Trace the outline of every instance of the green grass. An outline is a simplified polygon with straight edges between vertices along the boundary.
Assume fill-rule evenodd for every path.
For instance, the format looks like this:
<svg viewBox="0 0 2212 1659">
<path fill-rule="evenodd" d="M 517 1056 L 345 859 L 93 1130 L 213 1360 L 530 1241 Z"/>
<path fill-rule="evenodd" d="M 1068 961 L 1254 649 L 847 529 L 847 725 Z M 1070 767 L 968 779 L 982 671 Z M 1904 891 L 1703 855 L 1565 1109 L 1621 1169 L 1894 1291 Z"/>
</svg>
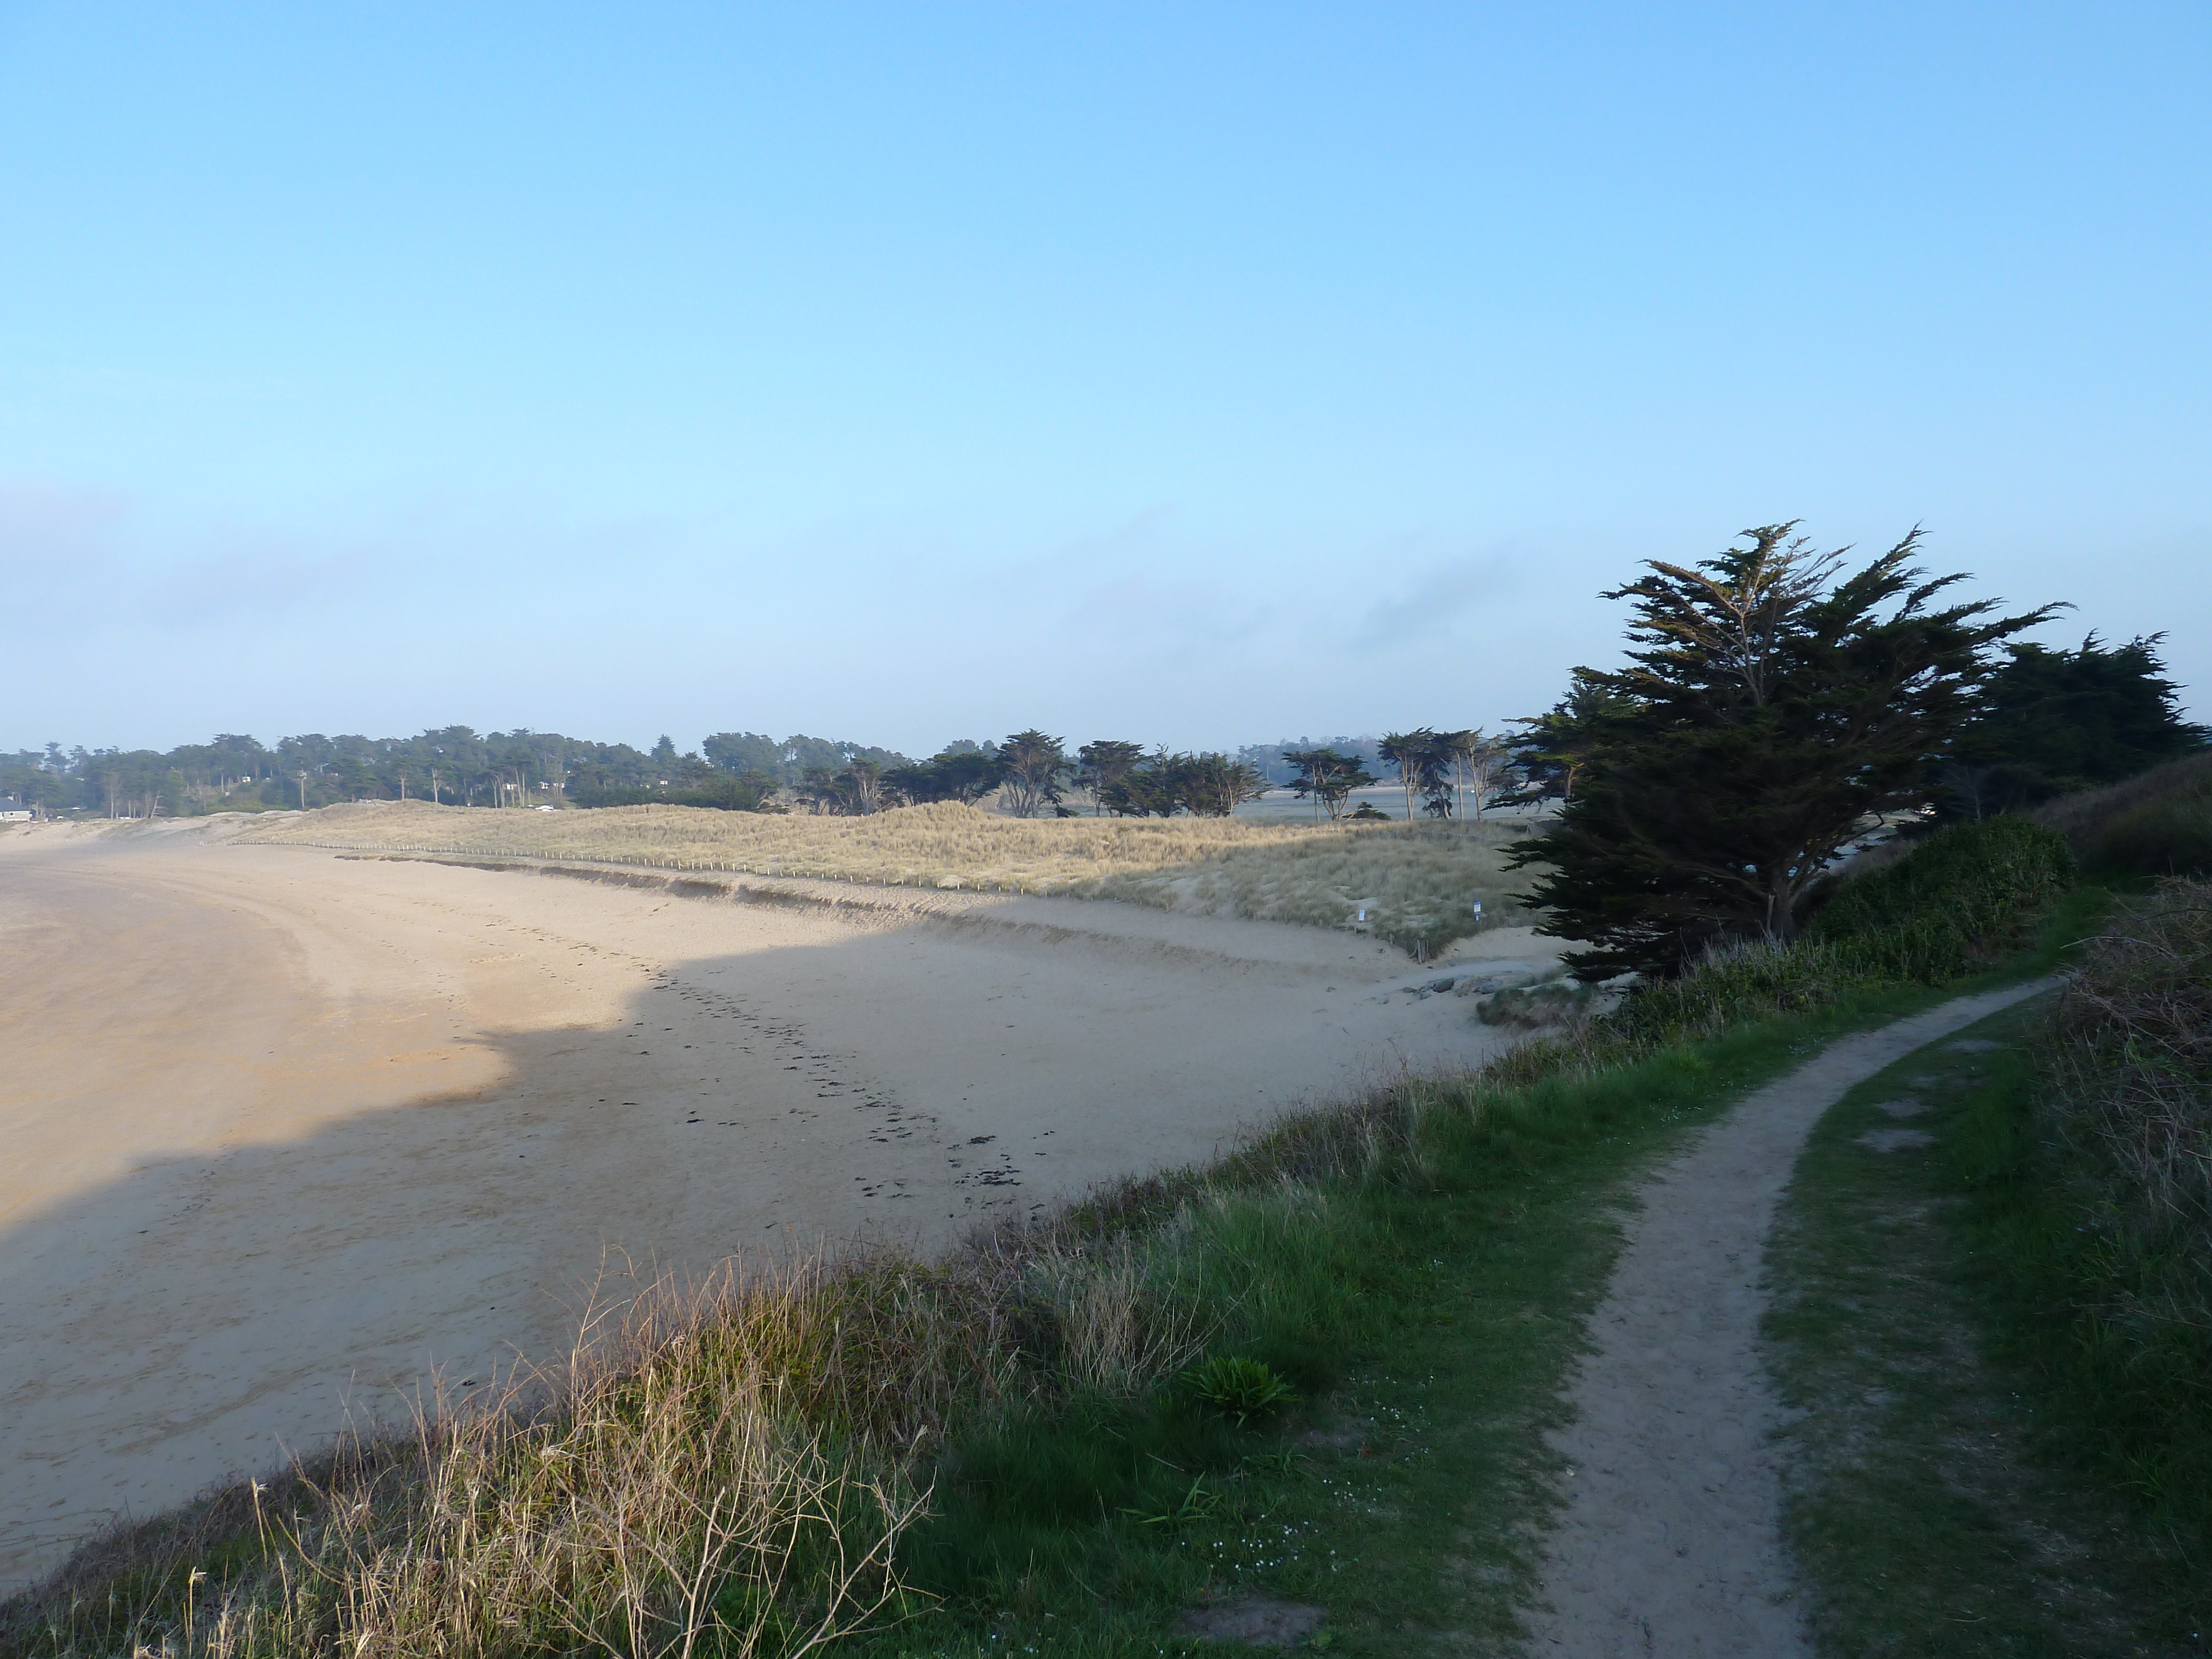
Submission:
<svg viewBox="0 0 2212 1659">
<path fill-rule="evenodd" d="M 2002 1013 L 1960 1036 L 1996 1046 L 1968 1052 L 1939 1042 L 1858 1086 L 1821 1121 L 1801 1163 L 1770 1259 L 1778 1297 L 1768 1323 L 1778 1382 L 1798 1420 L 1787 1533 L 1804 1571 L 1820 1650 L 1840 1656 L 2092 1656 L 2204 1652 L 2212 1595 L 2205 1559 L 2205 1414 L 2173 1390 L 2148 1389 L 2144 1352 L 2082 1313 L 2107 1294 L 2117 1263 L 2089 1230 L 2067 1154 L 2045 1132 L 2032 1049 L 2049 1000 Z M 1903 1129 L 1932 1136 L 1933 1145 L 1877 1152 L 1860 1138 Z M 1880 1108 L 1900 1102 L 1923 1109 L 1901 1117 Z"/>
<path fill-rule="evenodd" d="M 1297 1386 L 1300 1402 L 1279 1425 L 1243 1427 L 1172 1391 L 1015 1417 L 956 1442 L 938 1491 L 939 1515 L 912 1540 L 912 1583 L 943 1598 L 935 1613 L 876 1643 L 884 1651 L 1152 1652 L 1186 1608 L 1254 1595 L 1327 1609 L 1327 1645 L 1364 1655 L 1505 1650 L 1532 1589 L 1555 1465 L 1542 1433 L 1562 1419 L 1561 1389 L 1618 1248 L 1618 1198 L 1674 1138 L 1832 1036 L 1940 1000 L 1915 987 L 1812 1016 L 1776 1020 L 1632 1066 L 1510 1091 L 1446 1086 L 1422 1090 L 1409 1133 L 1360 1177 L 1312 1190 L 1216 1190 L 1206 1202 L 1204 1299 L 1237 1310 L 1215 1347 L 1263 1360 Z"/>
</svg>

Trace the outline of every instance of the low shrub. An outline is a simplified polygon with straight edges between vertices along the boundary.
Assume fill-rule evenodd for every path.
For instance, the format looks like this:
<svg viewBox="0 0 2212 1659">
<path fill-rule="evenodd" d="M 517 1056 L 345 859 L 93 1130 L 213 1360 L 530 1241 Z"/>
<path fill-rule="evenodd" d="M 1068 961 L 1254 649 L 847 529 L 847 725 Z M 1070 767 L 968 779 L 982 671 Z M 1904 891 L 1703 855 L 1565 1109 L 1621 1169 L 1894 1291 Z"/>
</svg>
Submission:
<svg viewBox="0 0 2212 1659">
<path fill-rule="evenodd" d="M 2201 789 L 2118 814 L 2094 841 L 2088 861 L 2095 867 L 2122 872 L 2165 876 L 2212 876 L 2212 781 Z"/>
<path fill-rule="evenodd" d="M 2058 799 L 2034 809 L 2028 817 L 2067 836 L 2083 866 L 2099 872 L 2148 877 L 2212 874 L 2212 748 L 2167 763 L 2118 784 Z"/>
<path fill-rule="evenodd" d="M 1578 981 L 1556 981 L 1540 985 L 1504 989 L 1482 999 L 1476 1006 L 1476 1018 L 1482 1024 L 1510 1030 L 1532 1030 L 1570 1024 L 1587 1015 L 1595 994 L 1592 986 Z"/>
<path fill-rule="evenodd" d="M 1813 939 L 1836 950 L 1838 960 L 1871 977 L 1933 984 L 1983 968 L 2021 947 L 2033 919 L 2077 878 L 2076 860 L 2063 835 L 2020 817 L 2003 816 L 1976 823 L 1957 824 L 1931 836 L 1901 860 L 1839 884 L 1807 930 Z"/>
<path fill-rule="evenodd" d="M 2173 881 L 2110 914 L 2032 1037 L 2027 1055 L 1981 1101 L 1972 1134 L 1957 1138 L 1980 1272 L 2003 1300 L 2006 1348 L 2046 1394 L 2033 1407 L 2053 1455 L 2084 1462 L 2148 1514 L 2157 1553 L 2169 1560 L 2196 1618 L 2212 1611 L 2204 1563 L 2212 1548 L 2212 884 Z"/>
<path fill-rule="evenodd" d="M 1851 996 L 1899 985 L 1939 985 L 1988 968 L 2026 945 L 2035 923 L 2074 883 L 2076 866 L 2065 838 L 2053 829 L 2007 816 L 1946 829 L 1921 842 L 1905 857 L 1843 882 L 1797 940 L 1786 945 L 1757 939 L 1715 947 L 1687 971 L 1672 979 L 1634 984 L 1616 1008 L 1590 1021 L 1588 1030 L 1525 1054 L 1522 1066 L 1608 1064 L 1683 1042 L 1716 1036 L 1747 1022 L 1819 1010 Z"/>
</svg>

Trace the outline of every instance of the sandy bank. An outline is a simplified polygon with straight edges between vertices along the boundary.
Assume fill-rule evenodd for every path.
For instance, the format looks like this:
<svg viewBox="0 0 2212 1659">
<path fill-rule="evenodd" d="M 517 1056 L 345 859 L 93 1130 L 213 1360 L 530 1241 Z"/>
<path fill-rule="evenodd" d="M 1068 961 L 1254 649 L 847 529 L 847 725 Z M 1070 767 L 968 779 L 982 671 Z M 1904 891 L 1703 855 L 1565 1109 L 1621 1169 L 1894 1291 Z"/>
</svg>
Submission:
<svg viewBox="0 0 2212 1659">
<path fill-rule="evenodd" d="M 1496 1042 L 1459 999 L 1405 993 L 1406 957 L 1345 933 L 1077 901 L 785 883 L 740 902 L 623 884 L 225 842 L 226 828 L 99 835 L 59 827 L 0 837 L 0 1584 L 36 1571 L 112 1513 L 147 1513 L 329 1436 L 347 1407 L 386 1410 L 434 1366 L 455 1381 L 485 1376 L 505 1356 L 558 1352 L 608 1250 L 680 1271 L 787 1239 L 880 1236 L 928 1245 L 1116 1175 L 1197 1158 L 1273 1112 L 1395 1068 L 1475 1062 Z"/>
</svg>

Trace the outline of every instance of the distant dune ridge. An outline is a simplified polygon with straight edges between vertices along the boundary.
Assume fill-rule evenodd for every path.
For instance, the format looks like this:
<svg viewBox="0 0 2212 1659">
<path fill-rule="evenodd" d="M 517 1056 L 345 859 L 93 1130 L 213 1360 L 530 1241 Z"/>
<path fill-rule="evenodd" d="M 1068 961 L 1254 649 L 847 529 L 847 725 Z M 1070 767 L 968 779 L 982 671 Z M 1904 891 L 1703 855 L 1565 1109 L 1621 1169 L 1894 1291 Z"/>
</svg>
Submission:
<svg viewBox="0 0 2212 1659">
<path fill-rule="evenodd" d="M 787 816 L 654 805 L 543 813 L 390 802 L 329 806 L 251 833 L 246 840 L 351 850 L 599 861 L 678 869 L 1116 899 L 1168 909 L 1365 929 L 1409 945 L 1424 939 L 1431 949 L 1477 931 L 1476 902 L 1486 924 L 1522 917 L 1525 877 L 1504 868 L 1504 845 L 1529 830 L 1527 821 L 1346 827 L 1193 817 L 1017 819 L 951 802 L 908 806 L 865 817 Z"/>
</svg>

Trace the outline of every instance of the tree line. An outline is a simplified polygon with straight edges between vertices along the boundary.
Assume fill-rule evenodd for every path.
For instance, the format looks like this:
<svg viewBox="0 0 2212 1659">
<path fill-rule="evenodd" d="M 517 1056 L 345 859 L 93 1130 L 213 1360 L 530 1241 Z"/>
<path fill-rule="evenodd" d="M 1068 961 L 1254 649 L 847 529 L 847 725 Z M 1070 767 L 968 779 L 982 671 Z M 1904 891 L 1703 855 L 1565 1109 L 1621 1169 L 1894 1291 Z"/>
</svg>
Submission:
<svg viewBox="0 0 2212 1659">
<path fill-rule="evenodd" d="M 740 810 L 861 815 L 905 804 L 946 800 L 975 802 L 994 793 L 1018 817 L 1067 815 L 1070 791 L 1086 791 L 1095 811 L 1127 816 L 1225 815 L 1267 786 L 1259 769 L 1220 753 L 1181 752 L 1104 739 L 1068 752 L 1063 740 L 1030 728 L 997 743 L 957 740 L 926 761 L 852 741 L 737 732 L 711 734 L 696 751 L 680 752 L 665 734 L 649 750 L 523 729 L 482 733 L 458 725 L 407 738 L 306 735 L 283 738 L 272 746 L 238 733 L 166 751 L 46 747 L 0 757 L 0 791 L 50 814 L 88 812 L 118 817 L 197 816 L 218 811 L 311 808 L 346 801 L 416 799 L 466 806 L 610 805 L 658 802 Z"/>
<path fill-rule="evenodd" d="M 89 812 L 114 817 L 193 816 L 224 811 L 315 807 L 345 801 L 416 799 L 465 805 L 592 805 L 711 796 L 708 805 L 741 805 L 773 799 L 813 768 L 848 765 L 854 758 L 902 763 L 904 757 L 856 743 L 793 736 L 780 742 L 755 734 L 721 732 L 706 741 L 721 764 L 698 753 L 679 754 L 666 735 L 649 750 L 524 728 L 483 733 L 456 725 L 405 738 L 303 734 L 266 745 L 249 735 L 230 734 L 167 750 L 46 747 L 0 756 L 0 792 L 50 813 Z"/>
<path fill-rule="evenodd" d="M 903 804 L 997 798 L 1018 817 L 1069 816 L 1078 792 L 1097 814 L 1224 816 L 1280 782 L 1333 822 L 1385 817 L 1352 795 L 1391 774 L 1409 818 L 1480 817 L 1494 807 L 1551 805 L 1559 809 L 1544 833 L 1520 844 L 1522 863 L 1540 867 L 1537 891 L 1571 936 L 1595 944 L 1588 971 L 1664 970 L 1721 939 L 1791 937 L 1838 854 L 1885 817 L 1978 817 L 2124 777 L 2204 743 L 2205 732 L 2184 721 L 2154 635 L 2107 646 L 2092 634 L 2075 650 L 2017 640 L 2063 606 L 1996 617 L 1991 605 L 1938 603 L 1961 575 L 1931 578 L 1913 565 L 1917 531 L 1861 570 L 1846 569 L 1846 549 L 1821 555 L 1785 523 L 1760 528 L 1695 568 L 1648 562 L 1645 574 L 1607 596 L 1633 602 L 1626 667 L 1573 669 L 1563 699 L 1504 733 L 1434 727 L 1212 753 L 1101 738 L 1074 748 L 1035 727 L 994 742 L 956 741 L 925 761 L 851 741 L 725 731 L 684 754 L 665 735 L 650 750 L 525 729 L 483 734 L 458 725 L 407 738 L 293 736 L 269 747 L 238 733 L 167 751 L 71 749 L 0 755 L 0 792 L 45 811 L 161 817 L 401 798 L 500 807 L 669 802 L 730 809 L 862 815 Z"/>
<path fill-rule="evenodd" d="M 1219 752 L 1176 752 L 1127 740 L 1097 739 L 1069 752 L 1066 739 L 1030 727 L 996 743 L 957 742 L 927 760 L 884 767 L 863 757 L 834 771 L 826 767 L 810 768 L 792 793 L 809 811 L 864 815 L 889 806 L 949 800 L 973 803 L 995 793 L 1003 809 L 1020 817 L 1075 816 L 1067 797 L 1075 790 L 1088 795 L 1093 813 L 1130 817 L 1227 816 L 1241 803 L 1265 793 L 1267 781 L 1256 768 Z"/>
</svg>

